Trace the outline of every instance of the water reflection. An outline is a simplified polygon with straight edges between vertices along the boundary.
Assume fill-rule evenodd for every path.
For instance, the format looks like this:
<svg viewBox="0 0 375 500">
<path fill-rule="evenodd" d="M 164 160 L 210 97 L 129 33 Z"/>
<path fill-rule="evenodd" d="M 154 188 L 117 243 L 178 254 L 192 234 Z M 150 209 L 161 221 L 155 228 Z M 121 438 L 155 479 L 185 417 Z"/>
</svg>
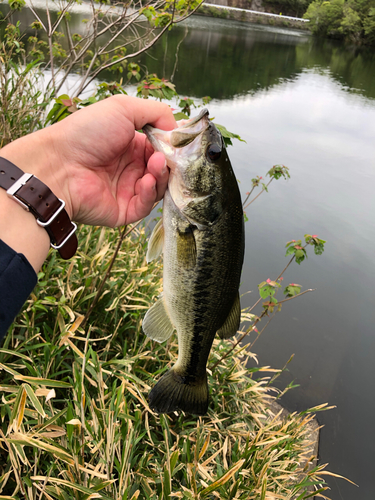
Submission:
<svg viewBox="0 0 375 500">
<path fill-rule="evenodd" d="M 164 36 L 162 40 L 145 55 L 137 57 L 137 61 L 151 73 L 156 73 L 159 77 L 172 78 L 179 93 L 194 96 L 208 95 L 216 99 L 230 99 L 235 96 L 250 95 L 282 85 L 286 81 L 295 81 L 298 75 L 308 70 L 319 73 L 329 71 L 330 76 L 339 83 L 346 92 L 359 94 L 369 98 L 375 98 L 375 82 L 372 71 L 375 61 L 375 52 L 370 49 L 347 47 L 329 40 L 317 40 L 311 37 L 308 32 L 257 25 L 250 25 L 245 23 L 194 16 L 174 28 Z M 84 20 L 90 17 L 90 9 L 87 4 L 76 5 L 71 20 L 71 32 L 83 33 L 86 26 Z M 20 13 L 13 13 L 13 22 L 20 20 L 23 29 L 34 35 L 29 27 L 34 18 L 27 8 Z M 34 1 L 39 15 L 44 19 L 43 2 Z M 104 79 L 113 80 L 114 74 L 109 72 L 102 75 Z M 9 6 L 0 3 L 0 10 L 4 13 L 9 11 Z M 52 17 L 57 14 L 52 10 Z"/>
<path fill-rule="evenodd" d="M 253 26 L 251 30 L 242 23 L 217 20 L 214 24 L 205 18 L 195 18 L 184 27 L 176 26 L 162 42 L 140 60 L 147 65 L 148 70 L 166 78 L 174 77 L 174 81 L 180 93 L 196 96 L 208 95 L 217 99 L 226 99 L 240 95 L 253 94 L 279 85 L 286 81 L 294 81 L 299 74 L 306 70 L 319 72 L 328 70 L 333 79 L 337 80 L 348 93 L 359 93 L 367 97 L 375 98 L 375 85 L 372 70 L 375 59 L 373 51 L 362 49 L 346 48 L 334 42 L 317 40 L 302 32 Z M 178 70 L 174 71 L 176 56 L 178 60 Z M 178 51 L 178 46 L 183 38 L 183 43 Z"/>
</svg>

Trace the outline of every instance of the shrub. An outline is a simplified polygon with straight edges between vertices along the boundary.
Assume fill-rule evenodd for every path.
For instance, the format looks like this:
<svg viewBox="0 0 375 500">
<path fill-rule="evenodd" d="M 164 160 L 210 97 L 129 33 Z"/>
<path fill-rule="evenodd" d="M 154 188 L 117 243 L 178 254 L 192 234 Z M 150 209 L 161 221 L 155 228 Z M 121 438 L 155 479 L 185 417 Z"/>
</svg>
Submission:
<svg viewBox="0 0 375 500">
<path fill-rule="evenodd" d="M 43 87 L 43 77 L 38 58 L 27 64 L 24 47 L 20 39 L 19 26 L 8 24 L 5 30 L 4 38 L 0 43 L 0 110 L 0 148 L 10 142 L 40 127 L 43 113 L 50 99 L 50 95 L 42 91 Z"/>
</svg>

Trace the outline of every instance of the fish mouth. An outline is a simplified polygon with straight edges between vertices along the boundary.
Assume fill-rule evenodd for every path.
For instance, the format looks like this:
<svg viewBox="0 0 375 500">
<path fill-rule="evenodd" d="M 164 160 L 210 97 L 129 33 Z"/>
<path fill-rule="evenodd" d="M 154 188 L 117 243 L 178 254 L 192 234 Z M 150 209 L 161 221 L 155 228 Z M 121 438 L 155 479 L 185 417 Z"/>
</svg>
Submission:
<svg viewBox="0 0 375 500">
<path fill-rule="evenodd" d="M 168 166 L 172 169 L 174 169 L 178 156 L 185 155 L 191 156 L 200 152 L 200 141 L 194 140 L 202 136 L 209 126 L 208 109 L 203 109 L 197 116 L 186 120 L 181 120 L 177 122 L 178 127 L 170 131 L 165 131 L 155 128 L 150 125 L 146 125 L 143 130 L 149 140 L 155 151 L 162 152 L 166 157 Z"/>
<path fill-rule="evenodd" d="M 195 117 L 193 117 L 189 119 L 183 120 L 178 121 L 178 128 L 181 129 L 192 127 L 202 120 L 206 116 L 208 119 L 209 111 L 205 108 L 201 110 L 201 112 Z"/>
</svg>

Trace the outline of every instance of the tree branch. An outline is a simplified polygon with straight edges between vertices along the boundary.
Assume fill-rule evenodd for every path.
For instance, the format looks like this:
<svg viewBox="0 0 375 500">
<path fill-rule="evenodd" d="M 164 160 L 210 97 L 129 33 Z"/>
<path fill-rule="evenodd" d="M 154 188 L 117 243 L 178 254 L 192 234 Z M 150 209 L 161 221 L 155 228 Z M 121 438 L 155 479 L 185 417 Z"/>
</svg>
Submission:
<svg viewBox="0 0 375 500">
<path fill-rule="evenodd" d="M 58 16 L 55 22 L 52 27 L 52 34 L 51 32 L 52 36 L 56 30 L 61 22 L 64 17 L 65 19 L 65 13 L 74 2 L 71 0 L 69 2 L 63 9 Z"/>
<path fill-rule="evenodd" d="M 50 55 L 50 59 L 51 73 L 53 88 L 55 88 L 55 84 L 54 65 L 54 61 L 53 50 L 52 41 L 51 22 L 50 13 L 47 4 L 46 9 L 46 10 L 48 25 L 48 30 L 47 32 L 49 49 Z"/>
<path fill-rule="evenodd" d="M 247 205 L 242 208 L 245 209 L 249 206 L 265 191 L 266 191 L 266 188 L 263 188 L 261 192 L 250 201 Z M 273 179 L 273 177 L 272 177 L 266 186 L 267 187 L 269 186 Z M 246 202 L 250 195 L 253 190 L 249 193 L 248 197 L 243 204 L 244 206 Z"/>
<path fill-rule="evenodd" d="M 28 7 L 31 11 L 38 21 L 42 26 L 44 31 L 48 34 L 48 31 L 45 25 L 38 14 L 37 13 L 34 8 L 34 7 L 31 0 L 30 3 L 28 6 Z"/>
<path fill-rule="evenodd" d="M 94 72 L 88 81 L 81 85 L 80 89 L 80 93 L 93 81 L 100 72 L 116 64 L 117 64 L 126 59 L 135 57 L 146 50 L 152 47 L 156 42 L 164 33 L 169 27 L 173 23 L 168 23 L 162 30 L 153 40 L 153 41 L 144 47 L 130 55 L 124 56 L 114 61 L 101 66 Z"/>
</svg>

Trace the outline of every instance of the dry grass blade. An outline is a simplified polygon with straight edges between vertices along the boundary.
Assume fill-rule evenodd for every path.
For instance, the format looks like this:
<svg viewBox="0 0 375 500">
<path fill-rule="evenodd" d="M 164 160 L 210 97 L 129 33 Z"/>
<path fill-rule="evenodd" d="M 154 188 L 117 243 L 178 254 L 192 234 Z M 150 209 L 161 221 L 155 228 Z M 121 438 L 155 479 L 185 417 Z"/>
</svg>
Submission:
<svg viewBox="0 0 375 500">
<path fill-rule="evenodd" d="M 241 459 L 234 465 L 222 476 L 205 489 L 201 491 L 201 497 L 204 497 L 203 498 L 212 492 L 219 487 L 220 487 L 226 484 L 236 473 L 236 472 L 240 470 L 242 466 L 245 462 L 245 459 Z"/>
<path fill-rule="evenodd" d="M 269 385 L 271 375 L 280 373 L 267 368 L 248 368 L 249 359 L 254 366 L 254 355 L 247 347 L 233 346 L 227 341 L 214 340 L 210 362 L 217 365 L 208 375 L 211 397 L 209 414 L 198 419 L 181 413 L 158 417 L 148 406 L 147 396 L 162 368 L 177 361 L 178 347 L 175 337 L 167 345 L 151 343 L 141 332 L 142 313 L 160 294 L 162 267 L 154 261 L 147 266 L 145 261 L 146 233 L 142 226 L 125 236 L 118 246 L 118 231 L 81 227 L 80 232 L 81 250 L 70 263 L 62 262 L 52 252 L 43 269 L 43 293 L 37 288 L 17 320 L 1 352 L 2 396 L 0 403 L 0 492 L 3 496 L 55 500 L 101 498 L 105 500 L 136 499 L 158 500 L 162 498 L 241 500 L 308 498 L 311 486 L 322 496 L 327 488 L 324 482 L 324 466 L 311 470 L 305 466 L 309 452 L 306 429 L 315 411 L 325 410 L 325 405 L 285 418 L 270 411 L 270 405 L 275 399 Z M 102 285 L 100 296 L 88 317 L 89 329 L 85 332 L 81 320 L 95 296 L 101 276 L 105 276 L 111 262 L 112 270 Z M 98 246 L 90 246 L 90 241 L 98 241 Z M 105 245 L 107 250 L 96 256 Z"/>
<path fill-rule="evenodd" d="M 55 457 L 60 459 L 70 464 L 70 465 L 74 465 L 74 458 L 66 451 L 59 447 L 55 446 L 36 438 L 28 436 L 22 433 L 18 432 L 14 432 L 8 439 L 9 443 L 19 444 L 23 446 L 30 446 L 42 450 L 49 452 Z"/>
</svg>

